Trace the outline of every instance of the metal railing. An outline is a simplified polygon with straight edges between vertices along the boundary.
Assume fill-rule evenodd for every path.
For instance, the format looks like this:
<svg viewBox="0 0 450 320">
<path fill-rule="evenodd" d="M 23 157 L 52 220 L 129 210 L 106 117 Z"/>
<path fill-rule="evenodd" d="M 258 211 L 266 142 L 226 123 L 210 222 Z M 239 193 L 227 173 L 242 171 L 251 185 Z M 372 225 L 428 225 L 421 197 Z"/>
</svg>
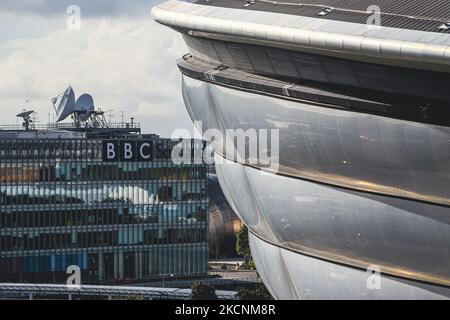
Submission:
<svg viewBox="0 0 450 320">
<path fill-rule="evenodd" d="M 122 286 L 97 286 L 89 285 L 73 286 L 53 284 L 28 284 L 0 283 L 0 298 L 27 298 L 31 300 L 35 299 L 44 298 L 47 296 L 67 296 L 69 300 L 79 297 L 91 297 L 96 296 L 111 300 L 116 298 L 139 297 L 146 299 L 161 299 L 184 300 L 189 299 L 191 293 L 191 289 L 168 288 L 154 288 L 144 287 Z M 232 300 L 237 299 L 237 292 L 233 291 L 215 290 L 219 299 L 228 300 Z"/>
<path fill-rule="evenodd" d="M 30 127 L 31 130 L 39 130 L 60 129 L 62 130 L 67 129 L 80 129 L 86 127 L 76 127 L 74 123 L 49 123 L 45 124 L 32 124 Z M 111 123 L 107 123 L 108 128 L 113 129 L 140 129 L 140 123 L 132 122 L 134 123 L 128 122 L 115 122 Z M 24 130 L 23 126 L 19 124 L 12 125 L 0 125 L 0 130 Z"/>
</svg>

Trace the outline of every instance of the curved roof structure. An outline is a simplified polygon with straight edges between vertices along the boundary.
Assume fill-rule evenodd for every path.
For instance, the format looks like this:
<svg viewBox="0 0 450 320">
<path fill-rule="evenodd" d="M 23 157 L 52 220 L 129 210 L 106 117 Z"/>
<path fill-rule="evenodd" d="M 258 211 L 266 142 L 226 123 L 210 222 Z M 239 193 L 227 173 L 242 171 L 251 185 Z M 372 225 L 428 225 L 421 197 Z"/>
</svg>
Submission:
<svg viewBox="0 0 450 320">
<path fill-rule="evenodd" d="M 258 11 L 276 12 L 306 17 L 313 17 L 322 19 L 366 24 L 369 17 L 373 14 L 374 10 L 378 10 L 381 15 L 382 25 L 388 27 L 435 32 L 445 32 L 445 30 L 439 28 L 444 22 L 450 18 L 449 14 L 450 10 L 450 2 L 446 0 L 431 0 L 427 1 L 413 0 L 299 0 L 283 0 L 279 1 L 267 0 L 253 0 L 248 2 L 241 0 L 199 0 L 194 3 L 204 5 Z"/>
<path fill-rule="evenodd" d="M 170 0 L 152 9 L 153 18 L 160 23 L 200 36 L 215 38 L 227 38 L 235 42 L 263 43 L 286 48 L 332 56 L 343 57 L 362 61 L 444 72 L 450 72 L 450 32 L 440 31 L 439 27 L 444 24 L 444 17 L 448 10 L 444 11 L 439 15 L 428 17 L 433 20 L 421 20 L 410 15 L 415 13 L 425 16 L 426 11 L 420 11 L 425 5 L 413 0 L 417 6 L 409 6 L 411 11 L 392 11 L 401 13 L 419 26 L 425 21 L 436 26 L 434 32 L 408 29 L 399 23 L 392 27 L 382 25 L 378 27 L 348 21 L 349 19 L 340 19 L 332 20 L 326 16 L 299 15 L 307 6 L 300 6 L 297 10 L 290 9 L 297 14 L 287 14 L 274 5 L 266 11 L 248 9 L 259 4 L 262 0 L 258 0 L 253 4 L 238 0 L 222 1 L 211 0 L 212 5 L 201 5 L 205 2 L 192 3 Z M 355 3 L 360 1 L 309 1 L 325 6 L 331 3 Z M 359 13 L 346 12 L 350 17 Z M 337 10 L 332 8 L 329 16 Z M 264 1 L 265 5 L 269 6 L 270 2 Z M 425 7 L 433 7 L 428 2 Z M 372 1 L 380 4 L 384 1 Z M 402 16 L 394 19 L 401 20 Z M 449 4 L 440 4 L 444 7 Z M 321 8 L 314 7 L 316 11 Z M 444 1 L 434 0 L 440 3 Z M 214 5 L 219 3 L 223 6 Z"/>
</svg>

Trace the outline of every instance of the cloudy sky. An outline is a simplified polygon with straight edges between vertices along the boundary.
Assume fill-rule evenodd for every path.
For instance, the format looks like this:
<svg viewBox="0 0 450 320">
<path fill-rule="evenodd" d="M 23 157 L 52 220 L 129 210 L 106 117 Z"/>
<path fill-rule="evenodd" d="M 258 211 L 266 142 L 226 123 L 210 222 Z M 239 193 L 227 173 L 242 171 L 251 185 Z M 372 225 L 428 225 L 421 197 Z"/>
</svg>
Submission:
<svg viewBox="0 0 450 320">
<path fill-rule="evenodd" d="M 176 67 L 176 59 L 182 56 L 187 50 L 180 36 L 175 32 L 152 21 L 150 14 L 151 8 L 162 0 L 0 0 L 0 124 L 16 123 L 16 114 L 25 108 L 37 110 L 40 123 L 48 122 L 49 114 L 55 114 L 50 100 L 71 84 L 77 96 L 89 91 L 94 97 L 95 104 L 103 110 L 114 109 L 112 121 L 120 121 L 123 110 L 125 119 L 134 116 L 141 122 L 145 132 L 154 132 L 168 137 L 176 127 L 192 130 L 191 123 L 183 104 L 180 89 L 180 76 Z M 66 12 L 71 5 L 77 5 L 81 10 L 81 24 L 79 29 L 68 28 L 67 24 L 74 16 Z"/>
</svg>

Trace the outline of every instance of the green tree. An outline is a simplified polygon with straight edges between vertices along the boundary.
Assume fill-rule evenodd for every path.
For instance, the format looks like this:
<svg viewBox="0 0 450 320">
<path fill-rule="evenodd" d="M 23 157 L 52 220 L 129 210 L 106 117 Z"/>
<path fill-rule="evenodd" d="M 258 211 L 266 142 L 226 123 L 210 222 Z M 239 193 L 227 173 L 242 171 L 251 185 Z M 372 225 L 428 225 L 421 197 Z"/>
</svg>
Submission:
<svg viewBox="0 0 450 320">
<path fill-rule="evenodd" d="M 241 229 L 238 233 L 237 235 L 236 248 L 236 252 L 241 256 L 250 256 L 251 254 L 249 242 L 248 233 L 248 229 L 246 225 L 243 225 Z"/>
<path fill-rule="evenodd" d="M 210 285 L 211 284 L 199 283 L 197 282 L 192 285 L 191 290 L 192 290 L 190 298 L 192 300 L 218 300 L 215 290 L 214 286 Z"/>
<path fill-rule="evenodd" d="M 250 287 L 239 287 L 238 286 L 237 291 L 241 300 L 273 300 L 273 298 L 263 283 L 259 283 L 254 286 Z"/>
</svg>

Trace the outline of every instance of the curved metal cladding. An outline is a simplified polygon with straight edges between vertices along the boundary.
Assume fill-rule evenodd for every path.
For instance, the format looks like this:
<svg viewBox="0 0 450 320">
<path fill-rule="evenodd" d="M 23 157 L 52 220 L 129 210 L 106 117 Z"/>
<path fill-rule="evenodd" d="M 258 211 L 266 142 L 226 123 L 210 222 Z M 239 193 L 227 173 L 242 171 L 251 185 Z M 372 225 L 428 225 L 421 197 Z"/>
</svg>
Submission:
<svg viewBox="0 0 450 320">
<path fill-rule="evenodd" d="M 266 240 L 327 259 L 365 268 L 371 264 L 380 264 L 387 273 L 443 284 L 450 285 L 450 215 L 447 207 L 347 190 L 277 175 L 261 175 L 251 169 L 230 163 L 224 166 L 216 165 L 221 184 L 231 205 L 253 231 Z M 445 170 L 439 172 L 437 164 L 448 163 L 448 155 L 434 161 L 431 167 L 429 154 L 436 154 L 427 149 L 437 143 L 431 136 L 440 135 L 441 147 L 434 150 L 448 153 L 448 128 L 443 128 L 349 112 L 326 109 L 290 101 L 277 99 L 217 86 L 184 77 L 183 91 L 187 107 L 194 120 L 202 121 L 204 128 L 278 128 L 280 132 L 280 162 L 282 171 L 314 180 L 391 195 L 395 192 L 414 198 L 427 198 L 426 192 L 435 192 L 431 199 L 447 198 L 448 178 Z M 217 151 L 223 154 L 228 152 L 220 149 L 222 142 L 218 140 Z M 428 137 L 429 144 L 425 143 L 423 137 Z"/>
<path fill-rule="evenodd" d="M 239 8 L 216 7 L 174 0 L 170 0 L 152 9 L 152 16 L 158 22 L 180 30 L 190 31 L 190 33 L 198 32 L 205 36 L 218 37 L 224 36 L 239 41 L 270 44 L 271 46 L 282 47 L 290 46 L 299 50 L 307 50 L 333 56 L 349 57 L 363 61 L 369 61 L 395 65 L 400 64 L 423 69 L 445 70 L 450 71 L 450 38 L 449 34 L 409 30 L 382 26 L 374 29 L 368 27 L 364 24 L 339 21 L 323 20 L 317 17 L 312 18 L 274 12 L 250 11 Z"/>
<path fill-rule="evenodd" d="M 192 119 L 202 122 L 203 132 L 207 129 L 218 129 L 226 135 L 226 129 L 279 129 L 279 171 L 285 174 L 358 190 L 408 198 L 440 204 L 450 205 L 450 128 L 438 126 L 316 106 L 310 103 L 285 100 L 253 93 L 245 92 L 196 80 L 183 75 L 183 93 L 186 106 Z M 216 151 L 224 155 L 232 155 L 235 151 L 235 144 L 230 144 L 231 138 L 225 141 L 217 140 Z M 258 159 L 249 158 L 249 154 L 239 154 L 248 163 L 257 163 Z"/>
<path fill-rule="evenodd" d="M 366 63 L 333 57 L 272 47 L 268 45 L 255 45 L 243 43 L 216 40 L 192 36 L 184 34 L 184 38 L 190 52 L 195 58 L 212 64 L 223 65 L 254 74 L 265 75 L 273 78 L 288 79 L 294 82 L 309 82 L 334 87 L 338 89 L 347 88 L 356 95 L 366 92 L 376 92 L 405 97 L 419 97 L 429 102 L 435 100 L 450 101 L 450 93 L 448 89 L 450 85 L 450 73 L 417 70 L 371 63 Z M 382 97 L 386 100 L 390 97 Z M 415 101 L 411 103 L 420 103 Z"/>
<path fill-rule="evenodd" d="M 432 290 L 450 298 L 449 246 L 450 242 L 450 219 L 447 209 L 415 202 L 376 196 L 329 187 L 301 180 L 261 172 L 255 169 L 232 162 L 217 156 L 217 171 L 227 199 L 235 207 L 252 232 L 266 241 L 253 240 L 261 245 L 252 248 L 253 255 L 258 263 L 258 270 L 269 285 L 274 296 L 280 298 L 356 298 L 360 297 L 395 298 L 421 298 L 433 296 L 429 294 L 415 296 L 414 290 L 406 290 L 408 286 L 431 289 L 431 285 L 423 286 L 404 279 L 415 280 L 443 285 Z M 377 293 L 369 293 L 366 283 L 368 278 L 366 268 L 371 266 L 379 266 L 382 273 L 403 278 L 394 280 L 382 280 L 382 289 Z M 293 256 L 288 268 L 283 257 L 283 253 Z M 330 270 L 340 270 L 334 279 L 328 279 Z M 265 241 L 297 253 L 296 254 L 276 248 Z M 295 285 L 283 286 L 291 281 Z M 320 268 L 310 269 L 314 264 Z M 321 290 L 328 285 L 330 290 Z M 274 268 L 281 271 L 275 273 Z M 346 274 L 343 279 L 340 274 Z"/>
<path fill-rule="evenodd" d="M 320 18 L 321 20 L 344 21 L 362 24 L 367 24 L 368 20 L 370 6 L 379 6 L 382 25 L 386 26 L 412 30 L 418 30 L 434 32 L 444 32 L 436 27 L 443 25 L 441 23 L 447 19 L 447 15 L 450 10 L 450 3 L 446 0 L 429 0 L 425 3 L 420 0 L 398 0 L 394 1 L 378 0 L 287 0 L 276 1 L 272 0 L 253 0 L 248 2 L 240 0 L 194 0 L 195 4 L 200 4 L 214 7 L 233 8 L 249 11 L 260 11 L 282 13 L 303 17 L 307 17 Z"/>
<path fill-rule="evenodd" d="M 299 299 L 305 300 L 310 299 L 448 299 L 449 295 L 448 289 L 410 281 L 384 276 L 378 279 L 369 279 L 370 275 L 364 271 L 335 264 L 305 256 L 267 243 L 250 233 L 249 239 L 258 272 L 263 279 L 268 289 L 274 298 L 286 300 Z"/>
<path fill-rule="evenodd" d="M 252 250 L 260 273 L 272 294 L 279 299 L 306 298 L 450 298 L 450 126 L 429 116 L 428 111 L 442 108 L 449 101 L 450 35 L 390 28 L 368 31 L 359 24 L 267 12 L 198 5 L 172 0 L 153 9 L 154 19 L 182 32 L 195 60 L 217 67 L 204 69 L 198 65 L 181 64 L 183 95 L 188 112 L 194 121 L 201 121 L 200 131 L 213 134 L 217 155 L 217 173 L 228 203 L 250 228 Z M 278 167 L 265 167 L 260 158 L 237 148 L 229 129 L 257 130 L 278 129 L 280 151 L 272 156 Z M 380 291 L 368 289 L 366 268 L 371 266 L 379 266 L 383 274 Z M 405 108 L 410 116 L 395 116 Z M 356 105 L 369 109 L 361 112 Z M 378 111 L 385 108 L 387 115 Z"/>
</svg>

